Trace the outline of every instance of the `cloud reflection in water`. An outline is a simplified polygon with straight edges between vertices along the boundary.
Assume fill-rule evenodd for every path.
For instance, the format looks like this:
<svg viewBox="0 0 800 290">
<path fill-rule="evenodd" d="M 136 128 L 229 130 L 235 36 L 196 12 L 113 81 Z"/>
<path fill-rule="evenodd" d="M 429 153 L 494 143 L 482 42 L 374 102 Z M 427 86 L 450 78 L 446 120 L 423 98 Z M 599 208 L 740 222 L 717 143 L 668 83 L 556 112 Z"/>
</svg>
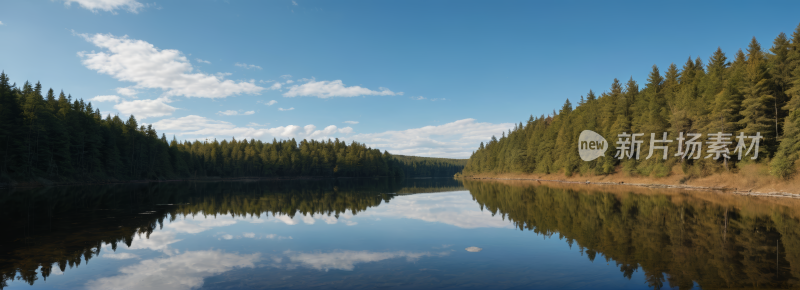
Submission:
<svg viewBox="0 0 800 290">
<path fill-rule="evenodd" d="M 219 250 L 210 250 L 206 251 L 189 251 L 182 254 L 169 257 L 144 260 L 137 264 L 126 266 L 120 269 L 121 274 L 116 276 L 102 278 L 89 281 L 86 285 L 88 289 L 174 289 L 178 290 L 198 288 L 203 285 L 204 278 L 226 272 L 236 268 L 247 267 L 252 268 L 261 259 L 259 253 L 244 255 L 223 252 Z"/>
<path fill-rule="evenodd" d="M 438 222 L 468 229 L 485 227 L 496 228 L 515 228 L 512 224 L 498 215 L 493 216 L 489 211 L 482 211 L 472 198 L 468 191 L 452 192 L 400 196 L 387 203 L 363 213 L 359 213 L 359 217 L 369 217 L 378 218 L 382 217 L 415 219 L 430 222 Z"/>
<path fill-rule="evenodd" d="M 331 269 L 352 271 L 356 264 L 374 262 L 396 258 L 406 258 L 407 261 L 413 262 L 423 257 L 440 257 L 448 255 L 450 252 L 441 252 L 437 253 L 425 252 L 407 252 L 403 251 L 389 252 L 349 251 L 336 251 L 328 253 L 308 253 L 285 251 L 284 253 L 291 262 L 286 268 L 292 268 L 300 266 L 312 269 L 327 271 Z"/>
</svg>

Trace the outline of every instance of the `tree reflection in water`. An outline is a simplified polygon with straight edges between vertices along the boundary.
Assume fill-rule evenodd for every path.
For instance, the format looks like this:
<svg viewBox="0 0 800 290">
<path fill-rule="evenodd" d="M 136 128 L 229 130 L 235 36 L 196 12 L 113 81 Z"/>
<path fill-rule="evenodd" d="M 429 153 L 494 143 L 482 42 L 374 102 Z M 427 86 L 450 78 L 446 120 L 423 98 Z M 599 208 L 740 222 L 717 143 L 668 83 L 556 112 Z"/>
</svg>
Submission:
<svg viewBox="0 0 800 290">
<path fill-rule="evenodd" d="M 571 246 L 577 246 L 590 261 L 601 259 L 615 263 L 624 277 L 632 278 L 635 272 L 641 270 L 651 288 L 673 287 L 689 289 L 696 285 L 705 288 L 784 288 L 800 286 L 796 277 L 800 277 L 800 203 L 793 200 L 747 197 L 721 193 L 662 191 L 645 189 L 558 185 L 545 186 L 521 182 L 468 181 L 463 182 L 480 208 L 504 217 L 518 229 L 561 238 Z M 244 182 L 187 182 L 43 188 L 22 190 L 0 191 L 0 213 L 7 229 L 5 238 L 0 240 L 0 289 L 17 278 L 31 284 L 50 275 L 86 263 L 109 246 L 114 251 L 121 242 L 130 247 L 135 239 L 157 240 L 166 220 L 195 215 L 242 217 L 268 219 L 298 215 L 320 215 L 334 219 L 344 214 L 354 215 L 393 200 L 396 195 L 458 190 L 463 189 L 460 182 L 447 179 L 420 179 L 401 182 L 384 179 L 338 179 L 340 180 Z M 365 261 L 436 254 L 423 252 L 402 252 L 381 253 L 341 251 L 325 254 L 338 264 L 349 265 L 356 256 Z M 292 252 L 293 263 L 304 264 L 304 255 Z M 208 273 L 193 273 L 196 281 Z M 320 263 L 319 269 L 335 269 Z M 232 266 L 251 265 L 243 262 Z M 189 252 L 186 257 L 201 253 Z"/>
<path fill-rule="evenodd" d="M 395 195 L 463 189 L 459 182 L 449 179 L 412 179 L 401 181 L 390 179 L 328 179 L 324 180 L 225 182 L 178 182 L 100 186 L 82 186 L 0 190 L 0 215 L 6 226 L 5 238 L 0 240 L 0 289 L 8 286 L 9 281 L 20 279 L 32 285 L 40 278 L 47 279 L 56 267 L 63 273 L 68 268 L 77 267 L 98 255 L 105 244 L 110 244 L 113 252 L 121 242 L 130 247 L 137 235 L 149 239 L 154 230 L 164 228 L 164 219 L 190 215 L 227 215 L 245 217 L 267 218 L 264 214 L 294 216 L 298 213 L 305 215 L 324 215 L 336 218 L 346 212 L 354 214 L 390 201 Z"/>
<path fill-rule="evenodd" d="M 797 287 L 800 274 L 800 227 L 798 222 L 799 204 L 793 200 L 778 200 L 718 193 L 688 192 L 662 193 L 636 193 L 617 190 L 617 193 L 602 192 L 603 187 L 556 188 L 520 182 L 498 182 L 464 181 L 465 185 L 482 208 L 508 218 L 519 230 L 530 230 L 546 236 L 557 235 L 571 246 L 575 243 L 590 261 L 594 261 L 599 253 L 607 262 L 614 261 L 624 276 L 630 279 L 634 271 L 641 267 L 650 287 L 657 289 L 666 286 L 690 290 L 696 283 L 703 288 L 742 288 L 746 287 L 773 288 Z"/>
</svg>

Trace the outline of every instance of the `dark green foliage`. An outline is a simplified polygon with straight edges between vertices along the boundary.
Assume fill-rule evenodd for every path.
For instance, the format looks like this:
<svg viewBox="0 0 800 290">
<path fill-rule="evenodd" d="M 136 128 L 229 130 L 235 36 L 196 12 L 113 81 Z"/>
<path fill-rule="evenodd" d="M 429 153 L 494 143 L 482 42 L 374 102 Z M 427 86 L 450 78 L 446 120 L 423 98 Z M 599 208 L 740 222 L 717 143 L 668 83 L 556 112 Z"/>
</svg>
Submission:
<svg viewBox="0 0 800 290">
<path fill-rule="evenodd" d="M 43 96 L 41 84 L 26 83 L 21 87 L 10 84 L 8 76 L 4 72 L 0 76 L 0 184 L 12 181 L 38 181 L 42 179 L 59 182 L 77 182 L 140 180 L 158 180 L 203 177 L 274 177 L 297 176 L 342 177 L 405 176 L 423 177 L 451 176 L 462 169 L 466 161 L 403 156 L 396 158 L 389 154 L 356 142 L 350 144 L 337 140 L 275 140 L 268 142 L 257 140 L 226 140 L 186 141 L 168 140 L 164 134 L 158 135 L 155 128 L 139 124 L 133 115 L 124 121 L 117 116 L 102 116 L 91 104 L 60 93 L 57 97 L 52 89 Z"/>
<path fill-rule="evenodd" d="M 409 156 L 401 155 L 394 155 L 394 157 L 398 162 L 399 167 L 404 173 L 405 177 L 452 177 L 457 173 L 462 171 L 467 162 L 467 159 L 430 158 L 426 157 Z"/>
<path fill-rule="evenodd" d="M 788 178 L 796 171 L 795 161 L 800 157 L 800 49 L 800 25 L 790 38 L 782 33 L 773 41 L 773 47 L 766 51 L 754 37 L 744 52 L 740 49 L 730 61 L 719 47 L 709 58 L 706 66 L 700 58 L 689 58 L 681 68 L 672 63 L 663 75 L 654 65 L 642 90 L 632 78 L 625 84 L 614 78 L 609 90 L 597 97 L 592 91 L 572 108 L 568 101 L 561 111 L 545 116 L 530 119 L 499 139 L 494 138 L 480 147 L 471 157 L 464 170 L 464 174 L 491 173 L 522 173 L 607 174 L 621 171 L 627 174 L 640 175 L 667 176 L 674 165 L 680 163 L 685 173 L 694 176 L 702 176 L 721 171 L 735 169 L 739 160 L 709 159 L 684 159 L 674 156 L 677 151 L 676 139 L 680 133 L 701 133 L 705 141 L 709 133 L 732 133 L 735 137 L 740 131 L 751 137 L 758 132 L 765 138 L 760 141 L 758 162 L 770 163 L 772 175 Z M 579 161 L 576 141 L 582 130 L 592 130 L 602 135 L 611 145 L 605 156 L 590 162 Z M 640 159 L 613 159 L 618 133 L 644 133 Z M 665 131 L 672 142 L 669 146 L 668 159 L 655 158 L 647 159 L 651 132 L 659 139 Z M 728 148 L 732 153 L 738 140 L 731 138 L 734 143 Z"/>
</svg>

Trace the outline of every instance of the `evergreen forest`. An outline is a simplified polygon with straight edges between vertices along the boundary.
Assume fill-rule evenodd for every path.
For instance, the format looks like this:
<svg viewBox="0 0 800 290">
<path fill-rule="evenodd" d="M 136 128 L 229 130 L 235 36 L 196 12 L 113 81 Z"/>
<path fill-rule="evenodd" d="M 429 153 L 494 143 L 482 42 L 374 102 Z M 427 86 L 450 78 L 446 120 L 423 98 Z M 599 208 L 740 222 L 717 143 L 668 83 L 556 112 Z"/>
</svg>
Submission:
<svg viewBox="0 0 800 290">
<path fill-rule="evenodd" d="M 467 159 L 459 159 L 437 158 L 398 155 L 393 155 L 395 159 L 399 162 L 400 167 L 403 172 L 405 177 L 453 177 L 456 173 L 460 173 L 463 169 L 467 162 Z"/>
<path fill-rule="evenodd" d="M 258 140 L 232 140 L 179 141 L 174 137 L 170 140 L 150 125 L 140 125 L 132 114 L 126 121 L 117 116 L 101 116 L 99 109 L 93 108 L 91 103 L 51 89 L 45 92 L 41 84 L 25 82 L 21 87 L 11 83 L 4 71 L 0 76 L 0 183 L 27 182 L 85 182 L 138 180 L 162 180 L 213 177 L 372 177 L 376 176 L 403 177 L 406 172 L 411 176 L 451 176 L 463 168 L 463 163 L 439 160 L 428 160 L 420 157 L 395 159 L 392 155 L 356 142 L 348 143 L 338 140 L 273 140 L 269 143 Z"/>
<path fill-rule="evenodd" d="M 567 100 L 561 109 L 545 116 L 531 117 L 525 122 L 481 145 L 472 155 L 464 170 L 464 174 L 497 173 L 562 173 L 568 176 L 575 174 L 609 174 L 621 171 L 633 175 L 664 177 L 669 175 L 673 166 L 680 165 L 687 176 L 706 176 L 717 172 L 738 170 L 741 165 L 754 162 L 768 166 L 771 175 L 790 179 L 797 171 L 796 164 L 800 150 L 800 25 L 789 37 L 783 32 L 774 39 L 770 48 L 764 48 L 754 36 L 745 50 L 728 55 L 719 48 L 706 60 L 689 57 L 681 67 L 673 63 L 664 72 L 654 64 L 645 83 L 641 85 L 631 78 L 625 82 L 615 78 L 609 89 L 599 94 L 591 90 L 575 104 Z M 674 157 L 678 150 L 677 141 L 669 145 L 668 159 L 657 158 L 623 159 L 615 158 L 618 135 L 624 133 L 645 133 L 641 146 L 642 158 L 649 152 L 651 132 L 660 140 L 666 131 L 669 140 L 677 140 L 681 134 L 700 133 L 707 142 L 706 136 L 720 132 L 736 136 L 743 133 L 747 136 L 762 135 L 757 159 L 752 162 L 749 156 L 740 160 L 732 154 L 730 159 L 690 158 Z M 591 130 L 600 134 L 606 139 L 610 147 L 601 158 L 588 162 L 581 161 L 576 148 L 578 137 L 583 130 Z M 737 140 L 734 136 L 728 151 L 734 152 Z"/>
</svg>

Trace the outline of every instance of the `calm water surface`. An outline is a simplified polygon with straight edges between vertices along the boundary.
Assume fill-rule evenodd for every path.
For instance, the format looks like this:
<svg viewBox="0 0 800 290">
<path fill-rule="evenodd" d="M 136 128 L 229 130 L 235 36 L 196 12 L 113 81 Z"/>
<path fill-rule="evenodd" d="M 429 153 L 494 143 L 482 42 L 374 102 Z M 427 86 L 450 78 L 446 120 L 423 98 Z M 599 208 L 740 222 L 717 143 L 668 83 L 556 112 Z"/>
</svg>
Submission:
<svg viewBox="0 0 800 290">
<path fill-rule="evenodd" d="M 695 192 L 636 192 L 600 187 L 557 188 L 527 183 L 502 183 L 443 179 L 389 180 L 348 180 L 308 181 L 159 183 L 134 185 L 63 187 L 28 190 L 0 191 L 0 217 L 5 230 L 0 243 L 0 270 L 3 289 L 346 289 L 363 288 L 416 289 L 611 289 L 790 288 L 798 286 L 800 271 L 800 225 L 795 201 Z"/>
</svg>

